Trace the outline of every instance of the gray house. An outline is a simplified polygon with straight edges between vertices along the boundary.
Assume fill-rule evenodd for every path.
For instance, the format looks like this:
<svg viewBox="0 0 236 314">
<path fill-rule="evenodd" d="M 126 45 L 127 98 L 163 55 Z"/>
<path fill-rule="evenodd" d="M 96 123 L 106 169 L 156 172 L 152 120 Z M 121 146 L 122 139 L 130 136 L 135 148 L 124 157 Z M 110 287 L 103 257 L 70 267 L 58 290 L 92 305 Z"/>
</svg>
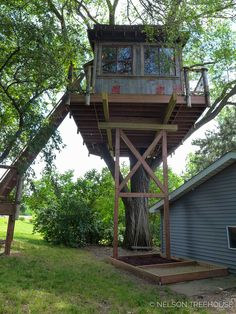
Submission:
<svg viewBox="0 0 236 314">
<path fill-rule="evenodd" d="M 171 252 L 172 256 L 197 260 L 227 266 L 230 272 L 236 273 L 236 152 L 230 152 L 225 155 L 170 194 L 169 198 L 170 202 L 170 223 L 171 245 Z M 160 201 L 150 208 L 150 212 L 154 213 L 160 211 L 161 215 L 161 233 L 162 251 L 164 250 L 163 223 L 163 201 Z"/>
</svg>

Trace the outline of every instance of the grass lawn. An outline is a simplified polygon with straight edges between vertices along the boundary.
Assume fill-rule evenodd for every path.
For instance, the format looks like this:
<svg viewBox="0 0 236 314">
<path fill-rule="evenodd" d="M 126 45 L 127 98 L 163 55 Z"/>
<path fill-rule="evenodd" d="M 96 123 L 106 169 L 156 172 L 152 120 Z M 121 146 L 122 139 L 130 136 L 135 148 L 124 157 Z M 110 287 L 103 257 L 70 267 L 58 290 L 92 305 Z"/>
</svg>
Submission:
<svg viewBox="0 0 236 314">
<path fill-rule="evenodd" d="M 168 302 L 187 301 L 179 296 L 170 293 L 168 288 L 146 283 L 124 272 L 119 271 L 112 266 L 96 259 L 93 255 L 85 250 L 51 246 L 42 240 L 39 234 L 32 235 L 32 224 L 27 221 L 17 221 L 12 256 L 8 257 L 0 256 L 0 314 L 14 313 L 77 313 L 81 314 L 92 313 L 124 313 L 128 314 L 139 313 L 207 313 L 206 311 L 189 308 L 161 308 L 156 306 L 156 302 L 164 301 Z M 6 222 L 5 218 L 0 218 L 0 238 L 5 238 Z"/>
</svg>

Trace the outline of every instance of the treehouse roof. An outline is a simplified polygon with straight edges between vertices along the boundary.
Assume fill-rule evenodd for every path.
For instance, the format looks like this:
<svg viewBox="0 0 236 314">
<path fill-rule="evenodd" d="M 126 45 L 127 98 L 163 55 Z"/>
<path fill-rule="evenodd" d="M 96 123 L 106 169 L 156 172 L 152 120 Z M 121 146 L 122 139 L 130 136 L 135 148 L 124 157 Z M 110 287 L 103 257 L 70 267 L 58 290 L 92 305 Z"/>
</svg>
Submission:
<svg viewBox="0 0 236 314">
<path fill-rule="evenodd" d="M 153 25 L 114 25 L 96 24 L 93 29 L 88 29 L 88 38 L 93 49 L 94 47 L 94 42 L 98 41 L 117 42 L 163 42 L 161 43 L 167 42 L 168 38 L 168 34 L 163 26 Z M 177 44 L 181 44 L 181 47 L 185 45 L 190 35 L 186 32 L 180 32 L 173 41 Z"/>
</svg>

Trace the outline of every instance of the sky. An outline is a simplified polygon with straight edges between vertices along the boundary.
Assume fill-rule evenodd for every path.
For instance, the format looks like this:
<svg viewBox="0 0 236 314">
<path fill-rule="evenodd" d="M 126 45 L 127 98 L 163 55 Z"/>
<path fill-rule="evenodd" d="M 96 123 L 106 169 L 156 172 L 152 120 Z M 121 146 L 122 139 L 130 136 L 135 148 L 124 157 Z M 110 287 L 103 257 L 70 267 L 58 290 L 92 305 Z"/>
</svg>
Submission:
<svg viewBox="0 0 236 314">
<path fill-rule="evenodd" d="M 58 130 L 59 130 L 63 141 L 66 146 L 61 152 L 56 154 L 56 158 L 55 163 L 57 169 L 61 174 L 68 170 L 74 170 L 74 179 L 82 176 L 89 170 L 94 168 L 99 171 L 106 166 L 103 160 L 99 157 L 92 155 L 89 156 L 88 151 L 85 145 L 83 145 L 83 140 L 80 134 L 77 134 L 77 128 L 73 119 L 68 116 L 62 123 Z M 194 151 L 195 147 L 191 145 L 191 141 L 195 138 L 204 137 L 204 132 L 208 129 L 212 128 L 214 124 L 213 122 L 210 122 L 197 131 L 177 149 L 173 155 L 168 158 L 168 164 L 177 174 L 181 175 L 185 168 L 187 154 Z M 35 170 L 37 177 L 39 177 L 44 165 L 39 156 L 33 169 Z M 121 162 L 124 161 L 128 164 L 128 158 L 121 158 Z"/>
</svg>

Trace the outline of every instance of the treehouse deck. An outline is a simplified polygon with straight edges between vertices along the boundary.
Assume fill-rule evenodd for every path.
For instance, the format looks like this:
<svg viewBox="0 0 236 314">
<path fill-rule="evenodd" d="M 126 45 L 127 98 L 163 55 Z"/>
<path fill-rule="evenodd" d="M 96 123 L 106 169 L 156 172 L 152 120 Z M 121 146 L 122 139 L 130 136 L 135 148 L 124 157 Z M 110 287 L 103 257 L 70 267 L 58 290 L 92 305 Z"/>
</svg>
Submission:
<svg viewBox="0 0 236 314">
<path fill-rule="evenodd" d="M 85 96 L 78 94 L 72 94 L 70 100 L 70 111 L 81 134 L 90 154 L 100 155 L 99 148 L 99 144 L 106 143 L 114 153 L 115 145 L 115 127 L 119 127 L 125 130 L 127 136 L 135 146 L 136 148 L 145 150 L 152 142 L 158 129 L 158 125 L 165 125 L 168 129 L 168 154 L 174 151 L 180 144 L 190 129 L 206 108 L 206 100 L 205 96 L 191 96 L 191 107 L 188 107 L 184 96 L 154 95 L 136 95 L 112 94 L 108 95 L 106 100 L 101 94 L 91 95 L 90 103 L 89 107 L 85 105 Z M 126 145 L 121 140 L 121 145 L 120 152 L 121 156 L 129 156 L 130 152 Z M 155 155 L 159 158 L 161 153 L 157 150 Z M 107 122 L 111 124 L 111 128 L 107 129 Z M 177 125 L 177 131 L 174 129 Z M 135 129 L 138 124 L 139 128 Z"/>
</svg>

